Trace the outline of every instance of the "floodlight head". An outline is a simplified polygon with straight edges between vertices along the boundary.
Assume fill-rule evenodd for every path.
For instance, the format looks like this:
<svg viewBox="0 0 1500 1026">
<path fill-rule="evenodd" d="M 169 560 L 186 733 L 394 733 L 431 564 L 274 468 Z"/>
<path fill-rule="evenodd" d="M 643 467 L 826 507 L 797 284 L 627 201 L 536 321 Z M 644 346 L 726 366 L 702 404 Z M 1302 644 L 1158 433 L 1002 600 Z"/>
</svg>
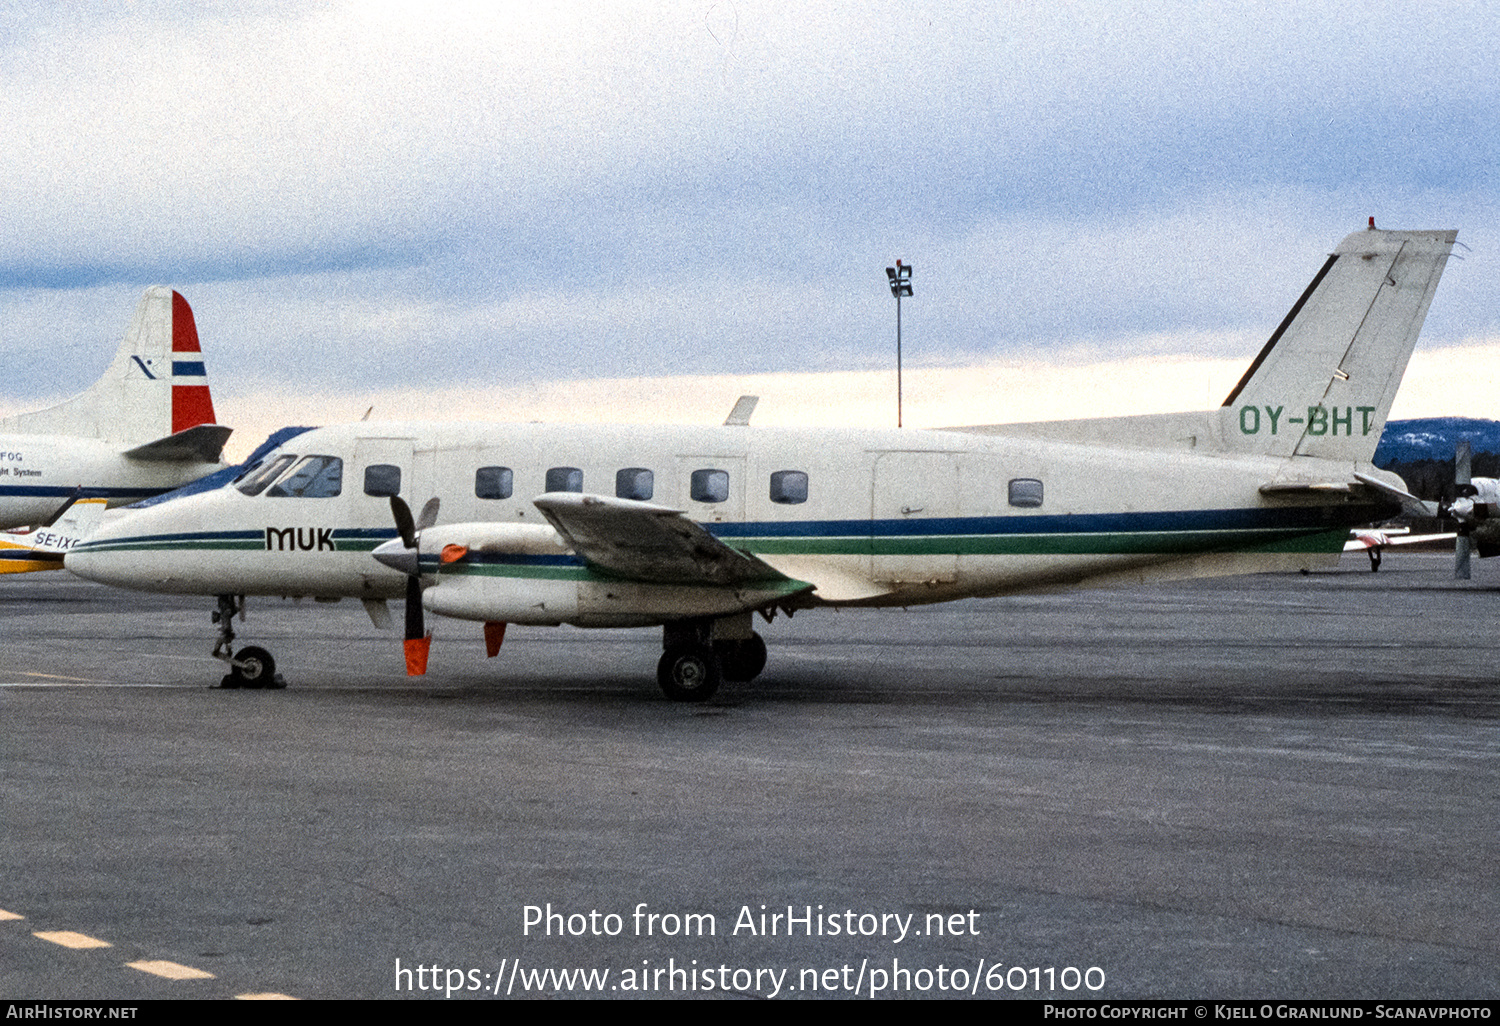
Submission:
<svg viewBox="0 0 1500 1026">
<path fill-rule="evenodd" d="M 912 267 L 898 260 L 895 267 L 887 267 L 886 271 L 893 297 L 912 296 L 912 288 L 910 282 Z"/>
</svg>

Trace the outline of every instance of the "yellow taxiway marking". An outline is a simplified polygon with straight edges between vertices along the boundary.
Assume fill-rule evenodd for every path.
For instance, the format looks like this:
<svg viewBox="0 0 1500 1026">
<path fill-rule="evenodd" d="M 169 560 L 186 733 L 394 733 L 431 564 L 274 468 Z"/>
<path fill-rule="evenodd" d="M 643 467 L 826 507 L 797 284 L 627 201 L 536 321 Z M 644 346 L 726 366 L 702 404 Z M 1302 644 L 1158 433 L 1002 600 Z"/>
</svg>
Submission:
<svg viewBox="0 0 1500 1026">
<path fill-rule="evenodd" d="M 26 917 L 22 915 L 6 911 L 7 910 L 0 909 L 0 921 L 22 920 Z"/>
<path fill-rule="evenodd" d="M 49 941 L 68 948 L 83 949 L 105 947 L 112 947 L 110 943 L 73 931 L 36 931 L 33 935 L 41 939 Z"/>
<path fill-rule="evenodd" d="M 146 960 L 127 963 L 129 967 L 166 978 L 178 980 L 195 979 L 214 979 L 213 974 L 195 968 L 164 960 Z"/>
<path fill-rule="evenodd" d="M 263 993 L 251 993 L 236 995 L 234 1000 L 298 1000 L 297 998 L 287 995 L 275 992 L 267 992 Z"/>
</svg>

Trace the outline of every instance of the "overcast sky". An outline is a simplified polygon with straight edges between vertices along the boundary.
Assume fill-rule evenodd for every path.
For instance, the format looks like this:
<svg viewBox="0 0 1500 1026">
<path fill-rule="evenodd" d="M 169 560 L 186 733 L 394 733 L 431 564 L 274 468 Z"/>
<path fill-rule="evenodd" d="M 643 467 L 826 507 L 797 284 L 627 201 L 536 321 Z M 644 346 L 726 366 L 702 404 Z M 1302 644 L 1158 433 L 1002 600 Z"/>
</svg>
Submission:
<svg viewBox="0 0 1500 1026">
<path fill-rule="evenodd" d="M 0 14 L 0 353 L 0 406 L 22 410 L 82 388 L 106 366 L 145 285 L 172 284 L 193 304 L 223 421 L 252 420 L 277 395 L 326 397 L 327 410 L 301 403 L 305 421 L 330 421 L 390 394 L 514 394 L 573 379 L 875 371 L 893 362 L 894 310 L 882 269 L 899 257 L 915 264 L 915 296 L 903 305 L 903 351 L 912 370 L 1102 359 L 1249 359 L 1337 242 L 1373 214 L 1382 227 L 1459 228 L 1462 247 L 1440 286 L 1418 351 L 1467 346 L 1491 362 L 1500 336 L 1500 130 L 1500 3 L 1276 3 L 761 3 L 748 0 L 591 4 L 163 3 L 7 3 Z M 1497 417 L 1500 404 L 1450 412 Z"/>
</svg>

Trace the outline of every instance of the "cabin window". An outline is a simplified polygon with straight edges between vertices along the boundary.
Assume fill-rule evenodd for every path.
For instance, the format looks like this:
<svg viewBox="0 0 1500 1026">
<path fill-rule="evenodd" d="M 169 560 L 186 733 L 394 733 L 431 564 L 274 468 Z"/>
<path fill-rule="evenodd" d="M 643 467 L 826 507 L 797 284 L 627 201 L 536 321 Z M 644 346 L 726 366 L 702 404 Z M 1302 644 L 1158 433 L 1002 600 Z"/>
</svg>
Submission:
<svg viewBox="0 0 1500 1026">
<path fill-rule="evenodd" d="M 364 477 L 364 493 L 369 496 L 386 497 L 399 495 L 401 488 L 401 467 L 394 465 L 378 464 L 366 467 Z"/>
<path fill-rule="evenodd" d="M 649 501 L 654 495 L 654 476 L 651 470 L 643 468 L 627 468 L 618 471 L 616 477 L 616 497 L 641 501 Z"/>
<path fill-rule="evenodd" d="M 726 501 L 729 496 L 729 476 L 727 471 L 716 469 L 700 469 L 692 473 L 690 483 L 690 496 L 695 501 L 707 503 L 717 503 Z"/>
<path fill-rule="evenodd" d="M 296 459 L 296 455 L 283 455 L 260 465 L 246 475 L 238 487 L 241 492 L 249 496 L 258 495 Z"/>
<path fill-rule="evenodd" d="M 1043 482 L 1037 479 L 1020 478 L 1009 480 L 1009 506 L 1022 508 L 1036 508 L 1043 505 Z"/>
<path fill-rule="evenodd" d="M 495 500 L 511 498 L 513 491 L 513 473 L 510 467 L 490 466 L 478 468 L 475 473 L 475 494 L 477 498 Z"/>
<path fill-rule="evenodd" d="M 583 492 L 583 473 L 581 469 L 570 467 L 553 467 L 546 472 L 545 487 L 545 492 Z"/>
<path fill-rule="evenodd" d="M 808 476 L 805 472 L 784 470 L 771 473 L 769 497 L 773 503 L 784 504 L 798 504 L 806 502 L 808 497 Z"/>
<path fill-rule="evenodd" d="M 342 460 L 338 457 L 316 455 L 306 457 L 284 478 L 268 490 L 266 494 L 273 497 L 321 498 L 338 496 L 341 492 Z"/>
</svg>

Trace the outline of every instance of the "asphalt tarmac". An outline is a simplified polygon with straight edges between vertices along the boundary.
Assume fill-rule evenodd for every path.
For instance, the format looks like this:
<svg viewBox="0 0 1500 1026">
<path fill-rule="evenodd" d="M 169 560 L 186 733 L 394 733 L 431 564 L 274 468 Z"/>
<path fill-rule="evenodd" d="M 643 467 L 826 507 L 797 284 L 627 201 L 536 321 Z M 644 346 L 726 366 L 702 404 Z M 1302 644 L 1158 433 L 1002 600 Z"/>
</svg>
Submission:
<svg viewBox="0 0 1500 1026">
<path fill-rule="evenodd" d="M 0 995 L 13 998 L 475 998 L 596 996 L 1210 998 L 1500 998 L 1500 565 L 1476 561 L 1473 582 L 1453 582 L 1449 557 L 1390 553 L 1378 575 L 1357 555 L 1334 571 L 987 600 L 903 611 L 809 612 L 761 628 L 771 651 L 766 674 L 699 707 L 664 701 L 653 682 L 660 632 L 512 628 L 499 659 L 486 661 L 478 625 L 436 619 L 430 675 L 406 679 L 398 636 L 374 630 L 359 605 L 252 601 L 240 640 L 270 648 L 290 686 L 284 691 L 218 691 L 208 600 L 112 592 L 56 573 L 0 579 Z"/>
</svg>

